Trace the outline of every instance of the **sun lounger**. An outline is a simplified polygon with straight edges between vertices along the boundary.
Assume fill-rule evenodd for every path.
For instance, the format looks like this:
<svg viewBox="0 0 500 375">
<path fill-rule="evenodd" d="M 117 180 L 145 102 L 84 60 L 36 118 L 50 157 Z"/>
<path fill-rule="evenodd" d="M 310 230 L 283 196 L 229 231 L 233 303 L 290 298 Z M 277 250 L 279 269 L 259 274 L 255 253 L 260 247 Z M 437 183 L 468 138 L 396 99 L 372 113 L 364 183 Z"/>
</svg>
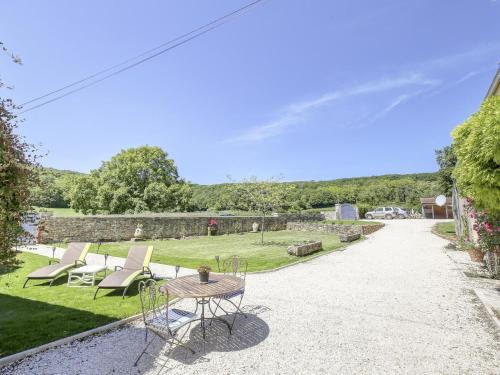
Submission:
<svg viewBox="0 0 500 375">
<path fill-rule="evenodd" d="M 137 277 L 146 274 L 153 276 L 149 267 L 153 250 L 153 246 L 135 246 L 130 248 L 127 258 L 123 267 L 117 266 L 115 267 L 115 271 L 100 282 L 94 295 L 94 300 L 100 288 L 101 289 L 118 289 L 125 288 L 122 296 L 123 299 L 129 287 Z"/>
<path fill-rule="evenodd" d="M 50 279 L 51 281 L 49 285 L 51 287 L 55 279 L 64 274 L 69 270 L 80 265 L 85 265 L 85 259 L 91 244 L 87 243 L 72 242 L 68 244 L 68 247 L 59 261 L 55 259 L 51 259 L 48 266 L 39 269 L 29 274 L 23 286 L 24 289 L 30 279 Z M 53 262 L 59 262 L 55 264 L 50 264 Z"/>
</svg>

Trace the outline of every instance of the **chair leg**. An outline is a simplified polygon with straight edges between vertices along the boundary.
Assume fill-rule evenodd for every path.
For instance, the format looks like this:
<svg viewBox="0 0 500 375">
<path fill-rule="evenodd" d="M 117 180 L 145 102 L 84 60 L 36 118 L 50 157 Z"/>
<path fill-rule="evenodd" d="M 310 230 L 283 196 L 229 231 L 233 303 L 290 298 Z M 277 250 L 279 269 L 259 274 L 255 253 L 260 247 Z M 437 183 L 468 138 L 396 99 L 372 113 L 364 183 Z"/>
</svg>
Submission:
<svg viewBox="0 0 500 375">
<path fill-rule="evenodd" d="M 247 315 L 242 311 L 240 307 L 242 302 L 243 296 L 242 296 L 238 305 L 236 305 L 233 301 L 229 300 L 226 301 L 230 302 L 236 309 L 236 313 L 242 315 L 246 318 L 247 318 Z"/>
<path fill-rule="evenodd" d="M 237 314 L 242 314 L 246 319 L 247 317 L 247 315 L 242 312 L 240 308 L 242 302 L 243 296 L 243 294 L 240 299 L 239 304 L 237 305 L 233 302 L 229 300 L 228 301 L 236 307 L 236 311 L 234 314 L 233 321 L 231 325 L 231 331 L 233 328 L 236 320 Z"/>
<path fill-rule="evenodd" d="M 212 311 L 212 317 L 213 317 L 217 316 L 215 315 L 217 311 L 220 306 L 220 299 L 219 302 L 214 302 L 216 305 L 216 307 L 214 311 Z M 212 321 L 212 320 L 210 320 L 209 324 L 211 327 Z"/>
<path fill-rule="evenodd" d="M 98 291 L 99 291 L 99 287 L 98 286 L 94 294 L 93 298 L 95 301 Z"/>
<path fill-rule="evenodd" d="M 172 336 L 171 338 L 174 343 L 174 340 L 177 344 L 177 345 L 182 347 L 189 351 L 193 354 L 195 354 L 195 351 L 191 348 L 183 343 L 178 339 L 176 337 Z"/>
<path fill-rule="evenodd" d="M 25 289 L 26 285 L 30 279 L 28 277 L 23 285 L 23 289 L 24 287 Z"/>
<path fill-rule="evenodd" d="M 154 336 L 147 344 L 144 349 L 138 357 L 134 363 L 134 366 L 138 366 L 137 365 L 142 356 L 146 353 L 148 348 L 153 341 L 154 341 Z M 147 340 L 147 332 L 146 334 L 146 342 Z"/>
<path fill-rule="evenodd" d="M 55 278 L 54 278 L 50 281 L 49 286 L 50 288 L 55 280 Z"/>
<path fill-rule="evenodd" d="M 124 291 L 122 297 L 123 300 L 125 296 L 129 286 L 127 286 Z"/>
</svg>

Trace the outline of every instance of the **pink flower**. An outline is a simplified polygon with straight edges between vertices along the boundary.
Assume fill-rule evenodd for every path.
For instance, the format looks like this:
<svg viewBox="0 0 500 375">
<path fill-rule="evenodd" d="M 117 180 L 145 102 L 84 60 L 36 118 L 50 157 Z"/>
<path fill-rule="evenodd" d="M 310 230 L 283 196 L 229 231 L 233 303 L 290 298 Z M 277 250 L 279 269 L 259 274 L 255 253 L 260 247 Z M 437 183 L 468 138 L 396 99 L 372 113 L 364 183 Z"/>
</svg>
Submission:
<svg viewBox="0 0 500 375">
<path fill-rule="evenodd" d="M 487 233 L 492 233 L 493 231 L 493 227 L 491 223 L 487 222 L 485 222 L 484 225 L 484 227 Z"/>
</svg>

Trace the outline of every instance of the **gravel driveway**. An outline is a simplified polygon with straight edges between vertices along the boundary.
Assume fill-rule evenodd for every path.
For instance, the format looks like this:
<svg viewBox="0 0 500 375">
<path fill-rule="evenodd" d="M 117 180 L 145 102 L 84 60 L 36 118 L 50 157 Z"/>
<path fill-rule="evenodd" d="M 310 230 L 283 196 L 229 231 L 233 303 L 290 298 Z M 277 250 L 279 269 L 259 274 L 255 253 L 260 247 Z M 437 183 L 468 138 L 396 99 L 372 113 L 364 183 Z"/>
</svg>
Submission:
<svg viewBox="0 0 500 375">
<path fill-rule="evenodd" d="M 145 355 L 136 369 L 132 364 L 144 346 L 144 335 L 141 325 L 135 324 L 98 336 L 38 354 L 0 372 L 18 374 L 130 374 L 138 373 L 199 374 L 471 374 L 500 374 L 500 344 L 499 335 L 466 280 L 442 250 L 446 241 L 430 233 L 434 220 L 396 220 L 387 222 L 386 227 L 344 251 L 317 258 L 311 261 L 270 273 L 249 275 L 244 303 L 249 319 L 238 318 L 235 335 L 229 339 L 223 326 L 215 323 L 208 331 L 208 340 L 203 344 L 198 326 L 185 335 L 197 353 L 194 357 L 181 348 L 175 348 L 168 358 L 162 355 L 162 342 L 156 341 L 151 347 L 153 352 L 158 354 L 156 360 Z"/>
</svg>

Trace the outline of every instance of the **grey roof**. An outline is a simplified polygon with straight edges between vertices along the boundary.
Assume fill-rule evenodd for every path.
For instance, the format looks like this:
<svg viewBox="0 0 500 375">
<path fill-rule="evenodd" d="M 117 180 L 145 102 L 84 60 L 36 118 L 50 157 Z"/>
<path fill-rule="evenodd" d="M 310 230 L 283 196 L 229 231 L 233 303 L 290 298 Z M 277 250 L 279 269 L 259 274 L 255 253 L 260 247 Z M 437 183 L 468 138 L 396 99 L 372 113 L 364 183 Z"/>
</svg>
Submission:
<svg viewBox="0 0 500 375">
<path fill-rule="evenodd" d="M 491 96 L 500 96 L 500 66 L 487 92 L 486 97 L 487 98 Z"/>
</svg>

